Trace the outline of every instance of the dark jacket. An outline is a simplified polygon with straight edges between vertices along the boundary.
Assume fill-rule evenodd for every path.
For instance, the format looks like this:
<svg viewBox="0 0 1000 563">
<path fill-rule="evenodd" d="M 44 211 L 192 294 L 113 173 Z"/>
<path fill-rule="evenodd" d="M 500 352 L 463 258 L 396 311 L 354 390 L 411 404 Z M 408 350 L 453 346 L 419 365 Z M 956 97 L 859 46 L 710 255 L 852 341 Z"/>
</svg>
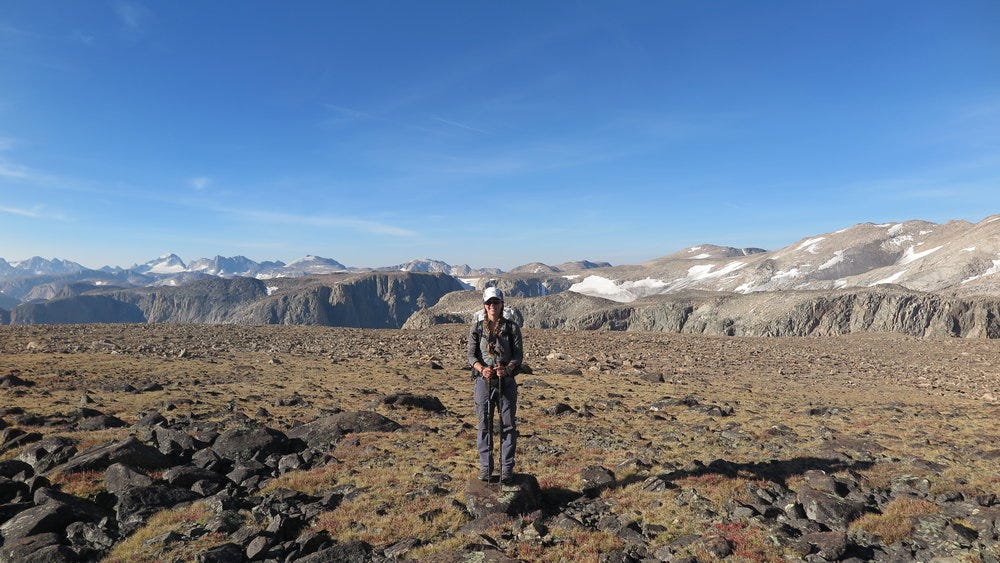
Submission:
<svg viewBox="0 0 1000 563">
<path fill-rule="evenodd" d="M 503 365 L 508 366 L 508 370 L 511 375 L 515 374 L 523 361 L 523 345 L 520 327 L 514 322 L 504 318 L 498 331 L 494 348 L 497 353 L 497 357 L 493 357 L 489 352 L 489 337 L 484 328 L 485 321 L 477 321 L 471 325 L 467 346 L 467 358 L 470 366 L 474 366 L 477 361 L 487 366 Z"/>
</svg>

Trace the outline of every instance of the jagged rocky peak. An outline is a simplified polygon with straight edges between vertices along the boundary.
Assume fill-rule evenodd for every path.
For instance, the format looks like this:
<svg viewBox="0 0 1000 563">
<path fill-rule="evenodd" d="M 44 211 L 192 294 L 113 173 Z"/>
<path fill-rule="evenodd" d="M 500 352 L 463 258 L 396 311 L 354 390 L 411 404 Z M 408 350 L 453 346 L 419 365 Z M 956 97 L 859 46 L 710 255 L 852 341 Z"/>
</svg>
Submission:
<svg viewBox="0 0 1000 563">
<path fill-rule="evenodd" d="M 187 270 L 187 267 L 181 258 L 175 254 L 168 253 L 149 261 L 142 265 L 137 266 L 131 269 L 144 273 L 161 274 L 176 274 Z"/>
<path fill-rule="evenodd" d="M 193 261 L 189 265 L 189 270 L 207 274 L 225 277 L 238 276 L 252 276 L 260 271 L 261 265 L 254 261 L 241 255 L 230 257 L 225 257 L 217 255 L 213 258 L 203 258 Z"/>
</svg>

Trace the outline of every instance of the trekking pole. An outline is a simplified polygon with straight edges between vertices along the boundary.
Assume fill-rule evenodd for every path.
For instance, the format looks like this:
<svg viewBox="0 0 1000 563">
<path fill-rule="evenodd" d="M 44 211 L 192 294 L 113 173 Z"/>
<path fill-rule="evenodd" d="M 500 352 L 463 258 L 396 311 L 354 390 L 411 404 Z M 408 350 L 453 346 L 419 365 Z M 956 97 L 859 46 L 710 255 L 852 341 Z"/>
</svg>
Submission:
<svg viewBox="0 0 1000 563">
<path fill-rule="evenodd" d="M 496 367 L 499 363 L 499 354 L 491 354 L 493 361 L 493 377 L 489 380 L 490 392 L 490 429 L 491 457 L 493 454 L 493 416 L 494 410 L 501 418 L 501 423 L 496 434 L 497 438 L 496 459 L 500 466 L 502 476 L 503 464 L 503 459 L 502 455 L 503 447 L 502 431 L 503 423 L 500 407 L 501 383 L 500 378 L 496 373 Z"/>
</svg>

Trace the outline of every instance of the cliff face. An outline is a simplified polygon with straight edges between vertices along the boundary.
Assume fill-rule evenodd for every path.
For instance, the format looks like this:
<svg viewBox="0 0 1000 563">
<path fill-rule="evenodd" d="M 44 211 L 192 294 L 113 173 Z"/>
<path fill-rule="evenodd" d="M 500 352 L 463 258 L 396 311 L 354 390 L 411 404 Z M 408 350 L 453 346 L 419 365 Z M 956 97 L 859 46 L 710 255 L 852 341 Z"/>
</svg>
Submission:
<svg viewBox="0 0 1000 563">
<path fill-rule="evenodd" d="M 525 327 L 581 330 L 631 330 L 741 336 L 803 336 L 838 335 L 862 332 L 895 332 L 915 336 L 938 336 L 1000 338 L 1000 299 L 988 298 L 964 299 L 911 291 L 900 288 L 879 288 L 865 291 L 817 292 L 780 292 L 743 295 L 728 293 L 693 292 L 677 295 L 661 295 L 629 303 L 620 303 L 570 292 L 534 299 L 509 300 L 508 305 Z M 444 322 L 471 322 L 473 313 L 479 308 L 478 296 L 466 291 L 464 297 L 446 299 L 438 306 L 416 313 L 403 328 L 416 328 Z"/>
<path fill-rule="evenodd" d="M 209 278 L 180 286 L 94 292 L 77 296 L 18 306 L 10 314 L 9 324 L 135 323 L 140 322 L 276 324 L 297 324 L 373 328 L 399 328 L 407 318 L 419 309 L 435 304 L 444 294 L 461 289 L 461 283 L 447 275 L 394 272 L 341 276 L 318 276 L 285 282 L 269 296 L 269 289 L 263 281 L 251 278 Z"/>
<path fill-rule="evenodd" d="M 208 278 L 176 287 L 165 287 L 115 291 L 107 294 L 116 300 L 133 305 L 143 312 L 146 322 L 226 323 L 238 307 L 266 297 L 267 291 L 265 284 L 259 280 L 251 278 Z"/>
<path fill-rule="evenodd" d="M 460 283 L 449 275 L 394 272 L 390 273 L 375 273 L 353 276 L 337 284 L 315 283 L 303 288 L 286 290 L 252 304 L 239 313 L 238 322 L 253 324 L 304 324 L 364 328 L 399 328 L 414 312 L 437 303 L 445 294 L 462 289 Z"/>
<path fill-rule="evenodd" d="M 134 305 L 122 302 L 105 295 L 84 295 L 71 298 L 59 299 L 41 303 L 24 304 L 13 309 L 10 314 L 9 324 L 16 325 L 41 324 L 123 323 L 139 323 L 147 321 L 143 312 Z"/>
</svg>

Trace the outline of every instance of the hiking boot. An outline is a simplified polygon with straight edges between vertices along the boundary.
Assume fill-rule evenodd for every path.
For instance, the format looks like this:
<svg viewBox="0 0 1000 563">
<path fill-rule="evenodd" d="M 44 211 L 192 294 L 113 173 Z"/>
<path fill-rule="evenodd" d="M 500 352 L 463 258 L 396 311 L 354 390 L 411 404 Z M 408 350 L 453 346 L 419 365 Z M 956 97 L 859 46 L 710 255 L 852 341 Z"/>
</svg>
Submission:
<svg viewBox="0 0 1000 563">
<path fill-rule="evenodd" d="M 478 479 L 481 481 L 488 482 L 491 480 L 492 475 L 492 471 L 485 469 L 481 469 L 478 475 Z"/>
<path fill-rule="evenodd" d="M 512 474 L 503 474 L 501 477 L 500 483 L 503 485 L 511 485 L 514 483 L 514 479 Z"/>
</svg>

